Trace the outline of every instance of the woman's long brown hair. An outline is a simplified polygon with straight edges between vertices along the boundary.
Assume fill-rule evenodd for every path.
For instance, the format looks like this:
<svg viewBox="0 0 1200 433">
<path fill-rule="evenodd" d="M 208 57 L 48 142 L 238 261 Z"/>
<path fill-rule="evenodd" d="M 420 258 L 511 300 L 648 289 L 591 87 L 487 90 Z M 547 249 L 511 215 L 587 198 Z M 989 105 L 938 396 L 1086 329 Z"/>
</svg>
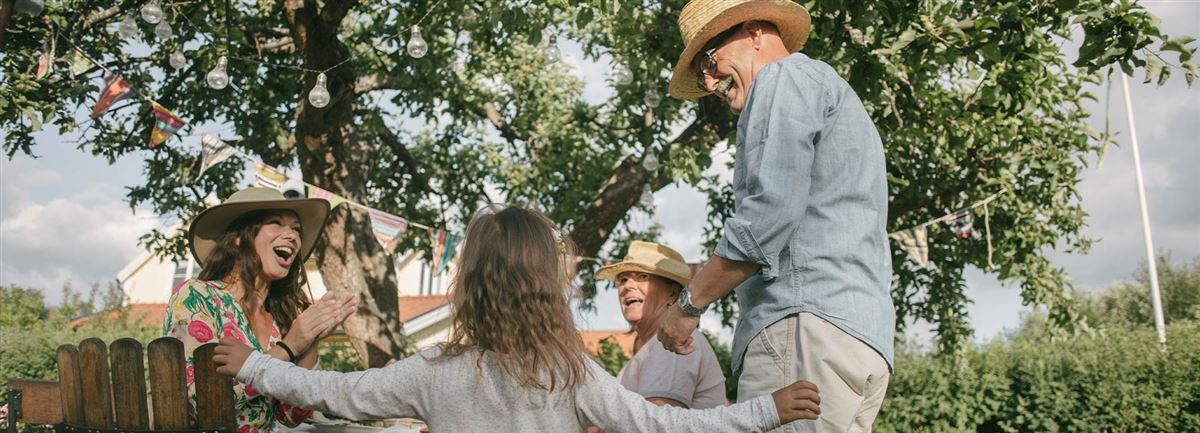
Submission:
<svg viewBox="0 0 1200 433">
<path fill-rule="evenodd" d="M 450 296 L 454 309 L 450 340 L 441 344 L 441 358 L 461 355 L 466 350 L 475 348 L 494 357 L 504 372 L 524 387 L 549 390 L 574 388 L 582 384 L 590 375 L 584 346 L 575 327 L 568 303 L 572 246 L 549 219 L 537 212 L 517 207 L 508 207 L 499 211 L 486 210 L 477 213 L 468 226 Z"/>
<path fill-rule="evenodd" d="M 264 220 L 277 211 L 267 210 L 247 212 L 235 220 L 221 237 L 205 261 L 205 265 L 197 278 L 205 281 L 234 279 L 241 282 L 246 289 L 241 300 L 245 301 L 249 300 L 256 283 L 265 277 L 262 272 L 262 264 L 254 248 L 254 240 Z M 281 279 L 270 282 L 267 296 L 264 302 L 264 309 L 269 312 L 280 328 L 282 334 L 286 335 L 295 317 L 312 303 L 308 294 L 301 289 L 307 285 L 306 274 L 303 270 L 303 262 L 297 258 L 292 264 L 287 275 Z"/>
</svg>

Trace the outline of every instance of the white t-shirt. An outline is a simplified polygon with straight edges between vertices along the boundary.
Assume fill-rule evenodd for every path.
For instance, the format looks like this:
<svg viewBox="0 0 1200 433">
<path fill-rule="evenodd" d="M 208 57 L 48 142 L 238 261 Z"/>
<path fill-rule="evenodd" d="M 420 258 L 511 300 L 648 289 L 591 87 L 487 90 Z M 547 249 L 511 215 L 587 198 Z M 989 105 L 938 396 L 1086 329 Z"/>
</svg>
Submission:
<svg viewBox="0 0 1200 433">
<path fill-rule="evenodd" d="M 651 337 L 622 369 L 618 375 L 619 382 L 626 388 L 647 398 L 667 398 L 678 401 L 694 409 L 704 409 L 725 405 L 725 380 L 718 361 L 713 350 L 704 336 L 698 329 L 692 333 L 695 350 L 687 355 L 679 355 L 665 349 L 655 336 Z"/>
</svg>

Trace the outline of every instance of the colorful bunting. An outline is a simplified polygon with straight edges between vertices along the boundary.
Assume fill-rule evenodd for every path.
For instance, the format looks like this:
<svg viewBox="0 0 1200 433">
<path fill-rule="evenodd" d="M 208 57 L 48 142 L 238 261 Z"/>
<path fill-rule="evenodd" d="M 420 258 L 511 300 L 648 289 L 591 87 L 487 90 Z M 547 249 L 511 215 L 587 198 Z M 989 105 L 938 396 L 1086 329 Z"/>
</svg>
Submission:
<svg viewBox="0 0 1200 433">
<path fill-rule="evenodd" d="M 34 77 L 37 79 L 41 79 L 48 75 L 53 71 L 54 63 L 54 56 L 56 48 L 55 37 L 52 33 L 48 39 L 44 43 L 39 55 Z"/>
<path fill-rule="evenodd" d="M 255 186 L 260 187 L 273 188 L 281 191 L 287 180 L 287 176 L 270 166 L 256 161 L 256 181 Z"/>
<path fill-rule="evenodd" d="M 199 179 L 208 168 L 225 160 L 234 154 L 234 149 L 218 138 L 210 134 L 205 133 L 201 135 L 202 154 L 201 157 L 201 166 L 199 172 L 196 177 L 197 182 Z"/>
<path fill-rule="evenodd" d="M 85 74 L 92 69 L 93 65 L 92 61 L 89 59 L 77 49 L 72 49 L 70 54 L 68 56 L 69 69 L 73 77 L 76 77 Z"/>
<path fill-rule="evenodd" d="M 945 221 L 955 235 L 962 239 L 970 238 L 974 232 L 973 225 L 973 215 L 971 209 L 967 208 L 954 213 L 947 217 Z"/>
<path fill-rule="evenodd" d="M 404 219 L 388 213 L 372 208 L 367 208 L 369 216 L 371 220 L 373 232 L 377 240 L 384 249 L 386 253 L 390 254 L 394 245 L 398 241 L 399 235 L 405 231 L 409 222 Z"/>
<path fill-rule="evenodd" d="M 428 231 L 432 237 L 433 247 L 432 261 L 430 265 L 433 270 L 433 275 L 437 275 L 441 273 L 455 254 L 455 248 L 462 236 L 442 229 L 431 230 Z"/>
<path fill-rule="evenodd" d="M 321 188 L 311 185 L 306 184 L 308 189 L 308 198 L 316 198 L 323 199 L 330 202 L 331 208 L 335 208 L 346 200 L 341 196 Z"/>
<path fill-rule="evenodd" d="M 919 265 L 924 266 L 928 265 L 928 248 L 927 225 L 921 225 L 893 233 L 888 236 L 899 242 L 902 249 L 907 252 L 912 260 Z"/>
<path fill-rule="evenodd" d="M 175 115 L 155 101 L 150 101 L 155 119 L 155 123 L 152 129 L 149 141 L 150 148 L 153 148 L 165 141 L 187 122 Z"/>
<path fill-rule="evenodd" d="M 132 96 L 138 94 L 124 79 L 108 71 L 105 71 L 103 77 L 105 84 L 101 92 L 101 95 L 94 108 L 91 114 L 91 119 L 96 119 L 99 115 L 104 113 L 115 103 Z"/>
</svg>

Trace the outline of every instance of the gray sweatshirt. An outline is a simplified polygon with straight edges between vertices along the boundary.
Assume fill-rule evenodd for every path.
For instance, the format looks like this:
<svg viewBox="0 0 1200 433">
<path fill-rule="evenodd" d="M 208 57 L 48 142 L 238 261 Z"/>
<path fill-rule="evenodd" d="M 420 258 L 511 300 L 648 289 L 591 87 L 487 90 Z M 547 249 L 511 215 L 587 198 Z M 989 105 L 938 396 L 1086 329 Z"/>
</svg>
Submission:
<svg viewBox="0 0 1200 433">
<path fill-rule="evenodd" d="M 764 432 L 780 426 L 777 412 L 770 394 L 740 404 L 703 410 L 690 410 L 667 406 L 655 406 L 639 395 L 625 389 L 595 362 L 588 360 L 592 377 L 573 391 L 548 391 L 523 388 L 503 372 L 494 358 L 471 350 L 459 356 L 435 361 L 438 349 L 429 349 L 386 367 L 348 373 L 308 370 L 254 351 L 236 377 L 262 393 L 297 406 L 319 410 L 354 420 L 409 417 L 425 420 L 432 432 L 583 432 L 589 426 L 599 426 L 609 433 L 636 432 Z"/>
</svg>

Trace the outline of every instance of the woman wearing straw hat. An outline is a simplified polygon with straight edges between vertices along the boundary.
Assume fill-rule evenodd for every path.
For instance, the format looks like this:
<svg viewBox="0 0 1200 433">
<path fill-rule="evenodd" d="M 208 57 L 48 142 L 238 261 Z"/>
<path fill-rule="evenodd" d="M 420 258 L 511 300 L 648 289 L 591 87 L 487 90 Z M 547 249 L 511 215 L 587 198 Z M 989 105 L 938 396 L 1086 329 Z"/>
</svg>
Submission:
<svg viewBox="0 0 1200 433">
<path fill-rule="evenodd" d="M 268 188 L 248 188 L 234 194 L 222 204 L 208 208 L 195 218 L 189 229 L 190 250 L 202 269 L 197 279 L 187 280 L 174 289 L 164 319 L 163 334 L 182 340 L 187 358 L 187 384 L 189 388 L 189 415 L 194 425 L 196 402 L 192 375 L 193 351 L 200 345 L 227 338 L 305 368 L 313 368 L 317 360 L 317 343 L 354 311 L 358 301 L 352 296 L 340 301 L 330 294 L 312 305 L 304 289 L 307 283 L 303 265 L 322 231 L 329 209 L 328 202 L 318 199 L 285 199 L 279 191 Z M 311 411 L 294 408 L 259 393 L 245 384 L 236 384 L 234 390 L 238 426 L 237 433 L 255 433 L 270 430 L 277 421 L 293 427 L 311 416 Z"/>
<path fill-rule="evenodd" d="M 691 281 L 689 267 L 678 252 L 663 245 L 641 241 L 633 241 L 623 262 L 601 267 L 596 274 L 596 280 L 611 280 L 617 291 L 623 316 L 635 332 L 634 356 L 621 370 L 617 378 L 624 387 L 641 395 L 655 404 L 704 409 L 725 404 L 725 379 L 716 355 L 699 330 L 693 330 L 693 337 L 705 344 L 698 344 L 695 352 L 682 356 L 670 352 L 656 342 L 649 344 L 657 330 L 658 320 L 677 298 L 682 289 Z"/>
<path fill-rule="evenodd" d="M 885 229 L 888 204 L 883 147 L 875 127 L 854 90 L 828 65 L 798 52 L 808 38 L 811 18 L 803 7 L 789 0 L 692 0 L 680 12 L 679 25 L 685 47 L 674 68 L 669 89 L 674 98 L 695 99 L 715 92 L 739 116 L 734 176 L 735 214 L 724 222 L 723 234 L 711 258 L 661 321 L 658 337 L 672 352 L 689 353 L 699 317 L 711 303 L 736 288 L 740 315 L 733 343 L 733 368 L 739 371 L 739 401 L 759 395 L 783 383 L 800 378 L 816 383 L 822 395 L 820 426 L 825 432 L 870 431 L 890 379 L 896 314 L 890 297 L 891 261 Z M 790 431 L 818 426 L 794 425 Z"/>
</svg>

